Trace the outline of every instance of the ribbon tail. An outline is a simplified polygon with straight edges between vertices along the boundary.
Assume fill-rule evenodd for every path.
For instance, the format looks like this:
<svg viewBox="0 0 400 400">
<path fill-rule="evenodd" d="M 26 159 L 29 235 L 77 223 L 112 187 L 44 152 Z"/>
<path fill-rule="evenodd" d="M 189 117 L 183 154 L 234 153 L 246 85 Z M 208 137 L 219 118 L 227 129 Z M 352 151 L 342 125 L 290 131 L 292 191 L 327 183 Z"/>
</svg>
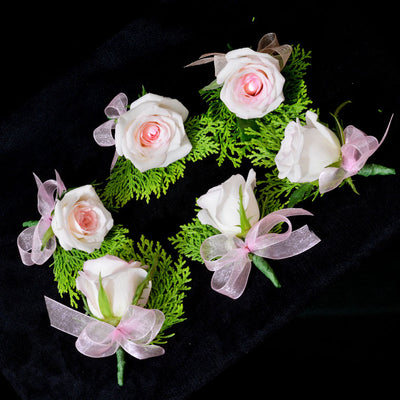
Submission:
<svg viewBox="0 0 400 400">
<path fill-rule="evenodd" d="M 283 259 L 295 256 L 304 252 L 311 248 L 317 244 L 321 241 L 319 237 L 311 231 L 309 229 L 307 225 L 305 225 L 300 228 L 294 231 L 292 231 L 290 236 L 285 240 L 262 249 L 254 251 L 252 252 L 256 255 L 270 259 Z"/>
<path fill-rule="evenodd" d="M 90 323 L 97 320 L 89 316 L 72 309 L 56 301 L 45 296 L 45 302 L 49 317 L 51 326 L 63 332 L 73 336 L 78 337 L 86 326 Z"/>
<path fill-rule="evenodd" d="M 165 354 L 165 350 L 161 346 L 148 344 L 137 344 L 129 340 L 121 342 L 121 347 L 129 354 L 134 357 L 141 360 L 154 357 L 160 356 Z"/>
<path fill-rule="evenodd" d="M 325 193 L 334 189 L 339 186 L 344 179 L 348 177 L 347 172 L 343 168 L 327 167 L 321 173 L 319 177 L 319 190 L 321 194 Z"/>
</svg>

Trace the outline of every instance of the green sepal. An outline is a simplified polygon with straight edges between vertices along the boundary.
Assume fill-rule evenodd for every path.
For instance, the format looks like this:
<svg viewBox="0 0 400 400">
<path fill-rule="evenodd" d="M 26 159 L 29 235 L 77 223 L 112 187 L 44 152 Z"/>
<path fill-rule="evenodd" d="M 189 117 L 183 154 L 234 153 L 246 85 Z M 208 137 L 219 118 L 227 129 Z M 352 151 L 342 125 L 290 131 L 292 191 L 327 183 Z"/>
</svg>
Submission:
<svg viewBox="0 0 400 400">
<path fill-rule="evenodd" d="M 280 288 L 281 286 L 273 270 L 265 259 L 257 255 L 253 254 L 252 255 L 252 261 L 255 266 L 269 279 L 270 279 L 276 288 Z"/>
<path fill-rule="evenodd" d="M 42 241 L 41 251 L 43 251 L 46 246 L 48 242 L 54 235 L 54 233 L 51 226 L 46 230 L 46 231 L 43 236 Z"/>
<path fill-rule="evenodd" d="M 146 276 L 146 277 L 140 285 L 138 285 L 137 289 L 134 296 L 132 303 L 134 305 L 136 305 L 140 299 L 142 295 L 143 291 L 148 284 L 153 278 L 158 262 L 158 256 L 154 256 L 153 263 Z"/>
<path fill-rule="evenodd" d="M 239 236 L 244 238 L 251 227 L 251 225 L 248 218 L 247 217 L 246 212 L 243 205 L 243 191 L 242 184 L 239 188 L 239 206 L 240 224 L 241 232 Z"/>
<path fill-rule="evenodd" d="M 315 186 L 311 183 L 305 183 L 300 186 L 295 190 L 293 192 L 290 196 L 287 206 L 287 208 L 291 208 L 295 206 L 298 203 L 309 197 Z"/>
<path fill-rule="evenodd" d="M 37 220 L 35 221 L 26 221 L 22 223 L 22 227 L 26 228 L 29 227 L 35 226 L 37 225 L 39 221 Z"/>
<path fill-rule="evenodd" d="M 377 175 L 394 175 L 396 174 L 395 169 L 376 164 L 365 164 L 363 168 L 357 174 L 365 177 Z"/>
<path fill-rule="evenodd" d="M 102 278 L 100 273 L 99 278 L 99 285 L 98 300 L 100 311 L 104 317 L 105 320 L 109 320 L 114 318 L 109 301 L 109 300 L 102 284 Z"/>
<path fill-rule="evenodd" d="M 200 95 L 201 94 L 207 91 L 211 90 L 215 90 L 221 87 L 222 85 L 217 83 L 217 81 L 216 80 L 212 81 L 212 82 L 201 89 L 199 91 Z"/>
</svg>

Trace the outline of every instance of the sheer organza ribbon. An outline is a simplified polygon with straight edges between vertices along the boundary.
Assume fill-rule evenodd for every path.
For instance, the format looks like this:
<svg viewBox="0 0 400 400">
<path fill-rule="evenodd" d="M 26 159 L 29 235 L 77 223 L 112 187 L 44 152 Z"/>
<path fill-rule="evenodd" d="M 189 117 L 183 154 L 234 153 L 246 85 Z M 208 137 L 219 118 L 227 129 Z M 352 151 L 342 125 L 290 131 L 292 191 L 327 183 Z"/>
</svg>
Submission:
<svg viewBox="0 0 400 400">
<path fill-rule="evenodd" d="M 116 125 L 116 119 L 127 111 L 128 99 L 124 93 L 120 93 L 115 96 L 107 106 L 104 111 L 105 115 L 110 119 L 102 124 L 94 130 L 93 135 L 94 139 L 98 145 L 102 147 L 106 147 L 115 146 L 115 140 L 112 132 Z M 118 158 L 117 152 L 115 152 L 111 166 L 112 170 Z"/>
<path fill-rule="evenodd" d="M 269 259 L 284 259 L 304 252 L 321 241 L 306 225 L 294 231 L 288 217 L 303 215 L 313 215 L 307 211 L 299 208 L 290 208 L 276 211 L 271 213 L 256 223 L 248 232 L 244 241 L 237 237 L 220 234 L 208 238 L 201 244 L 200 253 L 208 270 L 214 272 L 211 282 L 212 289 L 231 298 L 235 299 L 241 296 L 246 286 L 251 267 L 250 253 Z M 269 233 L 273 227 L 281 223 L 286 223 L 288 227 L 285 233 Z"/>
<path fill-rule="evenodd" d="M 37 199 L 38 203 L 38 210 L 41 216 L 37 225 L 29 227 L 21 232 L 17 239 L 17 244 L 21 259 L 24 264 L 30 266 L 36 264 L 40 265 L 47 261 L 55 251 L 56 245 L 56 240 L 54 235 L 49 239 L 42 251 L 42 241 L 44 235 L 51 225 L 52 218 L 51 214 L 54 209 L 57 194 L 59 197 L 66 189 L 57 171 L 55 170 L 56 180 L 48 180 L 42 183 L 40 179 L 34 174 L 34 176 L 38 189 Z"/>
<path fill-rule="evenodd" d="M 165 318 L 164 314 L 159 310 L 153 309 L 147 309 L 134 305 L 129 306 L 127 311 L 116 327 L 112 325 L 96 319 L 72 309 L 52 299 L 45 297 L 45 301 L 50 321 L 51 326 L 73 336 L 77 337 L 76 346 L 78 351 L 87 356 L 94 358 L 106 357 L 114 354 L 120 346 L 129 354 L 138 359 L 144 359 L 163 355 L 165 351 L 162 347 L 149 344 L 158 334 L 164 322 Z"/>
<path fill-rule="evenodd" d="M 342 158 L 340 167 L 328 167 L 323 170 L 319 177 L 319 189 L 321 193 L 324 193 L 334 189 L 345 179 L 357 174 L 364 166 L 369 157 L 378 149 L 385 139 L 389 130 L 393 116 L 392 114 L 385 132 L 380 142 L 373 136 L 369 136 L 354 126 L 349 126 L 345 128 L 343 132 L 344 138 L 344 143 L 341 149 Z"/>
<path fill-rule="evenodd" d="M 280 63 L 281 70 L 283 69 L 292 51 L 292 47 L 289 45 L 279 45 L 277 37 L 275 33 L 267 33 L 260 39 L 257 48 L 257 52 L 263 53 L 267 53 L 277 58 Z M 213 52 L 215 53 L 207 53 L 200 56 L 199 59 L 185 66 L 188 67 L 195 66 L 205 64 L 210 62 L 214 62 L 215 68 L 215 75 L 219 75 L 218 74 L 226 64 L 225 55 L 224 53 Z"/>
</svg>

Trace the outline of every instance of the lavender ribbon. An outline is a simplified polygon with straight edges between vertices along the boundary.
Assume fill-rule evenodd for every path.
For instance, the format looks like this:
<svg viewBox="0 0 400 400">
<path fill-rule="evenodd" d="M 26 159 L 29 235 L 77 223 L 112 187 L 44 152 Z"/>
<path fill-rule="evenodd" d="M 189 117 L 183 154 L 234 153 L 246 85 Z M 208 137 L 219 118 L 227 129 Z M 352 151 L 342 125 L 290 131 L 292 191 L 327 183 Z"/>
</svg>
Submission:
<svg viewBox="0 0 400 400">
<path fill-rule="evenodd" d="M 38 177 L 34 174 L 34 176 L 38 189 L 37 199 L 38 203 L 38 208 L 41 218 L 36 226 L 32 226 L 27 228 L 21 232 L 17 239 L 17 245 L 20 255 L 22 261 L 25 265 L 30 266 L 36 264 L 41 265 L 49 259 L 54 252 L 56 247 L 56 240 L 54 235 L 50 238 L 43 250 L 41 249 L 43 237 L 46 232 L 51 226 L 52 217 L 51 215 L 55 205 L 56 195 L 60 196 L 66 189 L 57 171 L 55 171 L 56 176 L 56 180 L 48 180 L 42 183 Z"/>
<path fill-rule="evenodd" d="M 345 179 L 357 174 L 363 167 L 370 156 L 378 149 L 385 139 L 389 130 L 393 116 L 392 114 L 385 132 L 380 142 L 373 136 L 369 136 L 354 126 L 349 126 L 345 128 L 343 132 L 344 138 L 344 143 L 341 149 L 342 158 L 340 167 L 328 167 L 323 170 L 319 177 L 319 189 L 321 193 L 325 193 L 336 188 Z"/>
<path fill-rule="evenodd" d="M 268 33 L 263 36 L 259 41 L 257 48 L 257 52 L 263 53 L 267 53 L 274 56 L 280 63 L 280 67 L 282 71 L 292 51 L 292 47 L 289 45 L 279 45 L 277 37 L 275 33 Z M 218 74 L 226 64 L 225 55 L 224 53 L 213 52 L 215 53 L 209 53 L 201 55 L 198 60 L 186 65 L 186 67 L 201 65 L 211 62 L 214 62 L 215 68 L 215 75 L 219 75 Z"/>
<path fill-rule="evenodd" d="M 160 310 L 152 309 L 147 309 L 133 305 L 129 306 L 127 311 L 119 323 L 116 327 L 105 322 L 96 319 L 72 309 L 45 296 L 45 301 L 50 321 L 51 326 L 73 336 L 77 337 L 76 343 L 76 347 L 78 351 L 87 356 L 94 358 L 106 357 L 114 354 L 120 346 L 128 353 L 138 359 L 145 359 L 162 355 L 166 352 L 160 346 L 148 344 L 156 337 L 164 322 L 165 318 L 164 314 Z"/>
<path fill-rule="evenodd" d="M 294 231 L 288 217 L 299 215 L 313 215 L 306 210 L 297 208 L 290 208 L 276 211 L 271 213 L 256 223 L 248 232 L 244 241 L 237 237 L 221 234 L 207 238 L 201 245 L 200 253 L 208 270 L 214 272 L 211 282 L 212 289 L 235 300 L 242 295 L 246 286 L 251 267 L 250 253 L 269 259 L 284 259 L 304 252 L 321 241 L 306 225 Z M 289 227 L 285 233 L 269 233 L 273 227 L 283 222 Z"/>
<path fill-rule="evenodd" d="M 104 110 L 105 115 L 110 119 L 102 124 L 94 130 L 93 135 L 94 139 L 98 145 L 102 147 L 106 147 L 115 146 L 115 140 L 112 132 L 116 125 L 116 119 L 127 111 L 128 99 L 124 93 L 120 93 L 114 97 Z M 111 166 L 112 170 L 118 158 L 117 152 L 115 152 Z"/>
</svg>

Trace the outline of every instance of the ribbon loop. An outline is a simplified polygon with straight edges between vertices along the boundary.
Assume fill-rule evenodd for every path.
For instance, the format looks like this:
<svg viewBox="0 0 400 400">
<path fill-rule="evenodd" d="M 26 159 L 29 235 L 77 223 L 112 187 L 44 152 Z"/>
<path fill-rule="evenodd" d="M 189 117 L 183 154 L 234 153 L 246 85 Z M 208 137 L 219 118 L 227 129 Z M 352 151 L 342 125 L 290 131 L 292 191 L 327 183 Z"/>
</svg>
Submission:
<svg viewBox="0 0 400 400">
<path fill-rule="evenodd" d="M 115 96 L 107 106 L 104 111 L 107 117 L 112 119 L 117 118 L 122 114 L 126 112 L 127 107 L 128 103 L 128 99 L 126 95 L 123 93 L 119 93 L 119 94 Z"/>
</svg>

